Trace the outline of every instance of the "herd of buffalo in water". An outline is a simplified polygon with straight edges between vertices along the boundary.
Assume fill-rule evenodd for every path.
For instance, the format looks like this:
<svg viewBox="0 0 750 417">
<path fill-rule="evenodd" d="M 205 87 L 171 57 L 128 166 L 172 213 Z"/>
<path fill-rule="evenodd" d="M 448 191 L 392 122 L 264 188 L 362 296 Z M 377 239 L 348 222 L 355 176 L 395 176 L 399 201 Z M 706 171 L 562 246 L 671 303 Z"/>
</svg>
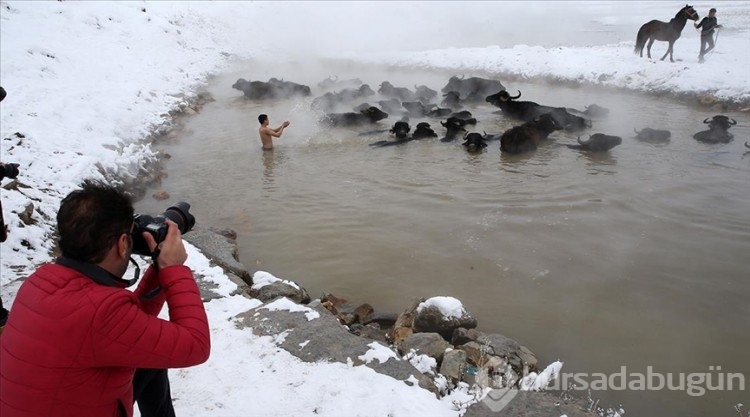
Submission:
<svg viewBox="0 0 750 417">
<path fill-rule="evenodd" d="M 333 126 L 358 127 L 374 125 L 394 114 L 402 118 L 388 130 L 369 131 L 362 134 L 390 132 L 394 140 L 382 140 L 369 145 L 376 147 L 399 145 L 415 140 L 439 137 L 428 122 L 419 122 L 413 131 L 408 118 L 446 119 L 439 122 L 446 132 L 439 141 L 448 142 L 461 139 L 468 152 L 478 152 L 488 146 L 488 142 L 499 141 L 501 151 L 511 154 L 519 154 L 532 151 L 553 132 L 563 130 L 573 133 L 592 128 L 592 119 L 607 117 L 609 110 L 595 104 L 590 105 L 583 111 L 571 108 L 546 106 L 535 102 L 518 100 L 522 92 L 512 96 L 499 81 L 478 77 L 453 76 L 441 90 L 443 100 L 437 105 L 438 92 L 424 85 L 413 88 L 396 87 L 387 81 L 381 83 L 377 93 L 359 79 L 340 80 L 331 76 L 317 84 L 319 88 L 330 91 L 313 99 L 311 109 L 323 113 L 320 122 Z M 232 87 L 243 92 L 246 98 L 255 100 L 278 99 L 311 96 L 310 86 L 272 78 L 267 81 L 250 81 L 240 78 Z M 500 134 L 470 132 L 465 128 L 478 122 L 468 110 L 463 109 L 466 104 L 476 105 L 481 103 L 488 103 L 499 108 L 503 115 L 522 122 Z M 729 129 L 738 122 L 723 115 L 716 115 L 703 121 L 709 129 L 694 134 L 694 139 L 707 143 L 728 143 L 734 139 Z M 622 137 L 593 132 L 585 142 L 578 137 L 578 144 L 565 146 L 574 149 L 595 152 L 605 152 L 622 143 Z M 653 143 L 669 142 L 671 131 L 647 127 L 635 132 L 637 139 Z M 368 98 L 379 99 L 377 107 L 366 102 Z"/>
</svg>

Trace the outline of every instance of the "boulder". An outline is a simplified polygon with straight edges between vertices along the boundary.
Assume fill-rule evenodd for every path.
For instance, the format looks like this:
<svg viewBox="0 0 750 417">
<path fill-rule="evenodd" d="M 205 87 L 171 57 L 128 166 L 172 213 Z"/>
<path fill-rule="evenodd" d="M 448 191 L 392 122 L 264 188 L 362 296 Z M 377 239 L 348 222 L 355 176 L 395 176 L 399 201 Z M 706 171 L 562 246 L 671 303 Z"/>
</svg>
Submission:
<svg viewBox="0 0 750 417">
<path fill-rule="evenodd" d="M 438 333 L 414 333 L 397 345 L 399 353 L 403 356 L 412 351 L 413 349 L 418 354 L 426 355 L 435 359 L 438 363 L 442 362 L 445 351 L 453 346 L 444 340 Z"/>
<path fill-rule="evenodd" d="M 452 336 L 450 340 L 454 346 L 459 346 L 469 342 L 477 340 L 477 339 L 482 333 L 475 329 L 468 329 L 461 327 L 455 329 Z"/>
<path fill-rule="evenodd" d="M 454 381 L 459 381 L 463 379 L 463 375 L 466 364 L 466 352 L 459 350 L 449 350 L 444 353 L 442 362 L 440 366 L 439 373 L 446 377 L 451 379 Z"/>
<path fill-rule="evenodd" d="M 477 339 L 475 343 L 487 346 L 487 354 L 500 357 L 506 358 L 513 368 L 518 374 L 522 374 L 524 370 L 524 365 L 528 365 L 528 370 L 533 371 L 537 370 L 537 359 L 534 353 L 514 340 L 499 334 L 483 334 Z"/>
<path fill-rule="evenodd" d="M 445 340 L 451 340 L 454 330 L 460 327 L 471 329 L 477 327 L 477 321 L 469 312 L 464 309 L 459 300 L 451 297 L 433 297 L 418 305 L 414 319 L 413 326 L 414 332 L 430 332 L 439 333 Z"/>
<path fill-rule="evenodd" d="M 388 337 L 393 343 L 398 344 L 409 336 L 414 333 L 413 326 L 415 316 L 418 305 L 424 301 L 424 299 L 414 299 L 411 303 L 397 318 L 392 329 L 388 332 Z"/>
<path fill-rule="evenodd" d="M 297 303 L 306 304 L 310 302 L 310 297 L 305 289 L 292 281 L 280 279 L 265 271 L 256 271 L 253 275 L 253 283 L 249 291 L 251 296 L 265 302 L 281 297 L 285 297 Z"/>
</svg>

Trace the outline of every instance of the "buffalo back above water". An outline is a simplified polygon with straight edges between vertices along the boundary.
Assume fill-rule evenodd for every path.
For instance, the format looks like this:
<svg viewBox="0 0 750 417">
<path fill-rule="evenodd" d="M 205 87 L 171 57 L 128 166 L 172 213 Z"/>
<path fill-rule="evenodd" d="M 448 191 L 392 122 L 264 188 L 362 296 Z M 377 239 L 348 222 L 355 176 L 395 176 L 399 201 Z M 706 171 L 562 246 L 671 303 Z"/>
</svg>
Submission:
<svg viewBox="0 0 750 417">
<path fill-rule="evenodd" d="M 298 96 L 309 96 L 311 93 L 308 86 L 292 82 L 280 80 L 272 77 L 268 82 L 256 81 L 250 81 L 240 78 L 232 86 L 232 88 L 242 91 L 245 97 L 249 99 L 259 100 L 266 99 L 283 99 Z"/>
<path fill-rule="evenodd" d="M 375 107 L 369 107 L 369 108 L 358 113 L 351 112 L 343 113 L 334 113 L 326 114 L 322 121 L 326 121 L 333 126 L 357 126 L 375 123 L 386 118 L 390 115 Z"/>
<path fill-rule="evenodd" d="M 518 154 L 536 150 L 541 140 L 546 139 L 552 132 L 563 129 L 559 122 L 549 114 L 544 114 L 533 120 L 512 128 L 503 133 L 500 139 L 501 143 L 501 151 L 513 154 Z"/>
<path fill-rule="evenodd" d="M 452 91 L 458 93 L 460 97 L 467 101 L 480 102 L 482 98 L 487 96 L 488 94 L 492 94 L 505 89 L 500 81 L 478 77 L 472 77 L 468 78 L 452 76 L 447 83 L 441 90 L 444 94 Z"/>
</svg>

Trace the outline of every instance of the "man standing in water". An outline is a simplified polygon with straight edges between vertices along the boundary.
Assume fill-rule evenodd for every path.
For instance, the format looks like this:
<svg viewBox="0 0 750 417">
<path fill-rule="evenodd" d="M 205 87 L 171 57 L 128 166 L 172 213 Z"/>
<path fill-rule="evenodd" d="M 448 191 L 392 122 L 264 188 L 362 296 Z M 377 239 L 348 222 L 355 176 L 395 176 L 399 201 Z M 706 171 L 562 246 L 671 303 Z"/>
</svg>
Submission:
<svg viewBox="0 0 750 417">
<path fill-rule="evenodd" d="M 273 150 L 273 142 L 272 137 L 281 137 L 284 130 L 290 124 L 289 121 L 284 121 L 282 125 L 275 129 L 269 128 L 269 120 L 267 114 L 261 114 L 257 117 L 261 125 L 259 129 L 259 133 L 262 144 L 263 150 Z"/>
<path fill-rule="evenodd" d="M 705 55 L 714 48 L 714 29 L 723 27 L 717 23 L 716 12 L 716 8 L 711 8 L 708 16 L 703 18 L 699 24 L 694 23 L 694 28 L 701 28 L 701 45 L 699 57 L 699 62 L 704 62 Z"/>
</svg>

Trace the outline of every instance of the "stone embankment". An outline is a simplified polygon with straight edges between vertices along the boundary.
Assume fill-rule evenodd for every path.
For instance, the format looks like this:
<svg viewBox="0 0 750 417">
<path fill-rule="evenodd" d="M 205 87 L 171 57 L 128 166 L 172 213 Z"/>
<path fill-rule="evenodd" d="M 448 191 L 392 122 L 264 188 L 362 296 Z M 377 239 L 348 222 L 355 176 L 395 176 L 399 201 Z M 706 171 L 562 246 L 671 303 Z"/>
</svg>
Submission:
<svg viewBox="0 0 750 417">
<path fill-rule="evenodd" d="M 238 315 L 238 323 L 257 335 L 279 336 L 277 345 L 305 362 L 329 361 L 362 365 L 411 385 L 415 383 L 439 397 L 460 384 L 480 391 L 487 388 L 500 389 L 510 387 L 515 390 L 524 381 L 533 380 L 539 370 L 537 358 L 532 351 L 514 340 L 499 334 L 487 334 L 477 330 L 477 322 L 458 300 L 448 297 L 414 300 L 401 314 L 376 312 L 369 304 L 354 306 L 339 297 L 329 294 L 317 299 L 311 299 L 306 290 L 295 282 L 279 279 L 264 271 L 249 272 L 238 259 L 235 233 L 230 230 L 211 230 L 196 226 L 184 239 L 199 249 L 214 263 L 222 268 L 230 279 L 238 285 L 238 292 L 245 296 L 257 299 L 265 304 Z M 544 392 L 518 391 L 512 401 L 501 410 L 496 410 L 491 395 L 469 406 L 464 417 L 561 415 L 587 417 L 596 415 L 583 400 Z M 197 277 L 204 300 L 220 297 L 211 291 L 211 286 Z M 380 351 L 375 361 L 370 353 Z"/>
</svg>

